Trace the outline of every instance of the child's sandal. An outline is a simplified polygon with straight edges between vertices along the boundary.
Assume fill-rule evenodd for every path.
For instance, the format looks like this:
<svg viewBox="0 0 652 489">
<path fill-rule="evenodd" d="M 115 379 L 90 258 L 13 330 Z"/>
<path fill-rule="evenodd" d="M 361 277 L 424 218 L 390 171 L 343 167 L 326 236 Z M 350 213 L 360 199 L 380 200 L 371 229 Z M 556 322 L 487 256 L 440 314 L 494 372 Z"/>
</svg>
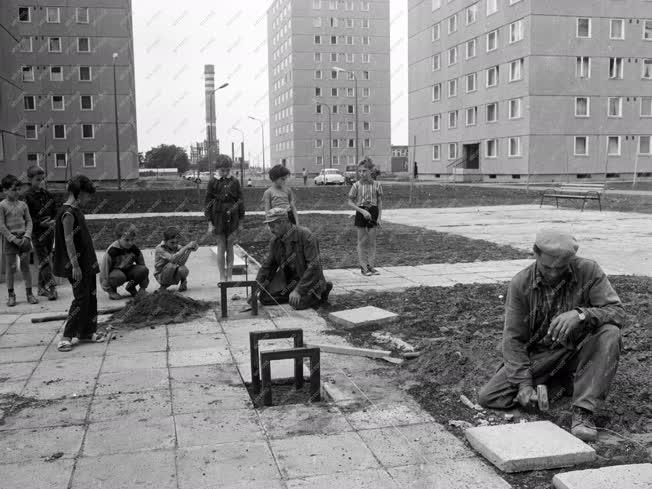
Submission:
<svg viewBox="0 0 652 489">
<path fill-rule="evenodd" d="M 58 351 L 63 352 L 70 352 L 72 349 L 72 345 L 71 341 L 67 340 L 60 340 L 58 344 L 57 349 Z"/>
</svg>

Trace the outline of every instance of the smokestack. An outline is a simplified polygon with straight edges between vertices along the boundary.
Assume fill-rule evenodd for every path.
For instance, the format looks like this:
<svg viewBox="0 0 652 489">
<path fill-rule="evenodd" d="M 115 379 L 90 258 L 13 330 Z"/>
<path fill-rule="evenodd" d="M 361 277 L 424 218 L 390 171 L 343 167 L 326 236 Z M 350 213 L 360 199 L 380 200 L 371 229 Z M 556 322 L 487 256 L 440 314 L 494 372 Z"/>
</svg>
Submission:
<svg viewBox="0 0 652 489">
<path fill-rule="evenodd" d="M 215 96 L 214 92 L 215 88 L 215 76 L 214 65 L 205 65 L 204 75 L 205 79 L 205 94 L 206 116 L 206 126 L 207 152 L 209 156 L 209 166 L 213 167 L 211 164 L 215 157 L 215 155 L 219 150 L 216 146 L 216 126 L 215 103 Z"/>
</svg>

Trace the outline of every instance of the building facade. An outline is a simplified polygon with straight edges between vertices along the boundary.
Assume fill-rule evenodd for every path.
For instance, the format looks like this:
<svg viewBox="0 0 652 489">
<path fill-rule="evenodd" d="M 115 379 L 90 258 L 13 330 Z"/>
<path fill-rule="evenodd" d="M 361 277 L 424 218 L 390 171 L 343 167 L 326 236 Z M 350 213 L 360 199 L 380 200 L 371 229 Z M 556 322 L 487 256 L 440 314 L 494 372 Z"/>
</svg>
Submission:
<svg viewBox="0 0 652 489">
<path fill-rule="evenodd" d="M 138 160 L 131 0 L 69 0 L 65 2 L 42 0 L 37 4 L 12 0 L 3 0 L 0 6 L 0 23 L 8 29 L 0 32 L 1 75 L 11 80 L 13 84 L 0 80 L 0 121 L 4 150 L 0 164 L 0 174 L 24 175 L 26 168 L 37 163 L 46 170 L 49 181 L 63 181 L 78 173 L 83 173 L 95 180 L 116 180 L 118 176 L 118 143 L 119 147 L 121 179 L 134 179 L 138 177 Z M 116 104 L 118 116 L 118 128 L 116 132 Z"/>
<path fill-rule="evenodd" d="M 313 173 L 328 167 L 343 169 L 368 155 L 382 171 L 388 171 L 391 159 L 390 37 L 389 0 L 364 1 L 356 0 L 276 0 L 268 11 L 269 86 L 271 165 L 283 164 L 294 172 L 300 172 L 304 167 Z M 356 143 L 356 110 L 358 122 L 358 137 Z M 356 82 L 358 100 L 356 109 Z"/>
<path fill-rule="evenodd" d="M 652 2 L 645 0 L 574 0 L 570 2 L 563 0 L 409 0 L 409 134 L 421 172 L 438 178 L 479 179 L 490 181 L 537 181 L 617 178 L 652 177 Z"/>
</svg>

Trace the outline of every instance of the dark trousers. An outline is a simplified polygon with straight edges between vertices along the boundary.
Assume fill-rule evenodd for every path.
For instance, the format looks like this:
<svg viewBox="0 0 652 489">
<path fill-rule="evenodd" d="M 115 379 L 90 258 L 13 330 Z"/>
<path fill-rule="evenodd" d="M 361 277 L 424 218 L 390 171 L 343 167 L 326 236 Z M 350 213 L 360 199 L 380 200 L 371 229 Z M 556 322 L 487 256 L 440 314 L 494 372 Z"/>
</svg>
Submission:
<svg viewBox="0 0 652 489">
<path fill-rule="evenodd" d="M 39 289 L 48 289 L 55 286 L 55 282 L 53 277 L 51 263 L 51 257 L 54 241 L 54 233 L 49 233 L 39 236 L 35 236 L 33 242 L 34 250 L 39 262 L 38 285 Z"/>
<path fill-rule="evenodd" d="M 298 279 L 287 281 L 285 273 L 279 271 L 274 276 L 270 285 L 265 290 L 261 290 L 259 296 L 259 300 L 262 305 L 270 305 L 285 304 L 289 303 L 289 296 L 296 286 Z M 302 296 L 298 306 L 293 308 L 297 310 L 303 310 L 317 306 L 321 303 L 321 299 L 309 293 L 308 295 Z"/>
<path fill-rule="evenodd" d="M 127 282 L 131 282 L 139 286 L 144 289 L 149 285 L 149 272 L 148 268 L 142 265 L 134 265 L 126 269 L 121 270 L 119 269 L 114 269 L 109 274 L 109 283 L 112 288 L 116 289 Z"/>
<path fill-rule="evenodd" d="M 579 342 L 576 351 L 562 348 L 552 350 L 545 348 L 533 351 L 530 355 L 533 380 L 534 386 L 545 383 L 549 388 L 549 397 L 551 402 L 565 393 L 572 394 L 572 406 L 594 411 L 599 403 L 605 399 L 609 391 L 611 382 L 617 370 L 621 346 L 620 328 L 611 324 L 605 324 L 598 328 L 594 333 L 587 335 Z M 508 382 L 503 365 L 479 392 L 479 403 L 486 408 L 510 408 L 516 405 L 515 399 L 519 387 Z"/>
<path fill-rule="evenodd" d="M 90 339 L 97 329 L 97 299 L 96 274 L 84 274 L 78 283 L 69 277 L 72 288 L 74 298 L 70 307 L 67 320 L 64 331 L 63 336 L 67 338 L 77 337 L 81 339 Z"/>
</svg>

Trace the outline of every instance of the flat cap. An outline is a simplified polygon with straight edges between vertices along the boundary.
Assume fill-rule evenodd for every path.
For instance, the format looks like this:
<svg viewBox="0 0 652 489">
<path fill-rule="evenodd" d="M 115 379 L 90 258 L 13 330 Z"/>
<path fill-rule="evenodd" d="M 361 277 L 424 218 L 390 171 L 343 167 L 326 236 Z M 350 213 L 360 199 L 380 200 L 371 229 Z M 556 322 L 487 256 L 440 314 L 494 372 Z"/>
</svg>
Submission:
<svg viewBox="0 0 652 489">
<path fill-rule="evenodd" d="M 569 233 L 562 230 L 550 228 L 543 228 L 536 234 L 535 244 L 541 252 L 551 256 L 559 257 L 566 256 L 571 256 L 575 255 L 579 247 L 578 243 L 574 237 Z"/>
<path fill-rule="evenodd" d="M 288 211 L 287 209 L 283 208 L 276 207 L 269 210 L 266 214 L 266 218 L 264 222 L 269 223 L 282 220 L 289 220 Z"/>
</svg>

